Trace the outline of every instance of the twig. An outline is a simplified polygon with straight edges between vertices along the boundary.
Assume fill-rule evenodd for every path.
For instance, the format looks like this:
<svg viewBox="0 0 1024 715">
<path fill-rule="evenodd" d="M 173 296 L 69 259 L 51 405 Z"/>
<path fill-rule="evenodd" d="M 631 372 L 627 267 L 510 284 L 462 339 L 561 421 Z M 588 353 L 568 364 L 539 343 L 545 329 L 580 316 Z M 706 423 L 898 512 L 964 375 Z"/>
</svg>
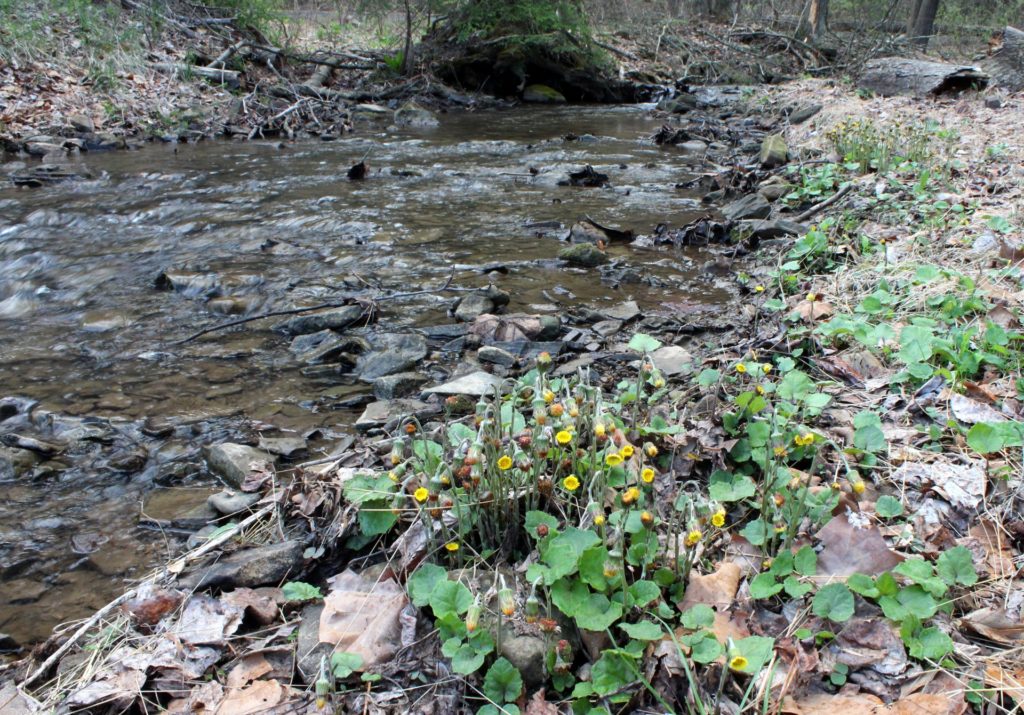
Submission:
<svg viewBox="0 0 1024 715">
<path fill-rule="evenodd" d="M 803 222 L 811 218 L 823 210 L 833 205 L 852 191 L 855 186 L 851 183 L 843 187 L 835 194 L 831 197 L 813 206 L 797 216 L 793 220 L 796 222 Z"/>
<path fill-rule="evenodd" d="M 326 303 L 300 308 L 272 311 L 231 321 L 206 328 L 174 343 L 176 345 L 186 344 L 206 334 L 267 318 L 298 314 L 313 311 L 352 305 L 352 298 L 346 298 L 345 300 Z M 455 269 L 453 268 L 445 283 L 438 288 L 392 294 L 373 299 L 369 302 L 375 303 L 446 291 L 454 280 Z"/>
</svg>

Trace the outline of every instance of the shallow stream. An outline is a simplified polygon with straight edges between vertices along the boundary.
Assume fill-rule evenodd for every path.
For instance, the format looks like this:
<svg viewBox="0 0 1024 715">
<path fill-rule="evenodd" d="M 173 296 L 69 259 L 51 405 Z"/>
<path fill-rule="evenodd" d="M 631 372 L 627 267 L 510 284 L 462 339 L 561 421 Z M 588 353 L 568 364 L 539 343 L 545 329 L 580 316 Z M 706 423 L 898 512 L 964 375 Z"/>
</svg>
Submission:
<svg viewBox="0 0 1024 715">
<path fill-rule="evenodd" d="M 93 178 L 28 191 L 0 182 L 0 396 L 39 401 L 28 415 L 22 401 L 1 413 L 0 433 L 49 435 L 68 447 L 19 478 L 0 479 L 0 630 L 24 645 L 46 637 L 56 623 L 90 614 L 182 545 L 186 529 L 140 528 L 140 515 L 159 526 L 201 504 L 218 482 L 204 469 L 200 446 L 274 428 L 311 436 L 310 458 L 331 449 L 347 433 L 359 410 L 351 398 L 370 393 L 370 386 L 298 364 L 270 319 L 215 333 L 185 345 L 174 344 L 193 332 L 239 316 L 330 301 L 356 289 L 381 294 L 440 286 L 455 267 L 454 286 L 496 285 L 512 295 L 509 311 L 559 314 L 580 305 L 599 310 L 631 298 L 644 307 L 665 309 L 675 302 L 724 305 L 727 295 L 697 275 L 700 255 L 672 249 L 613 245 L 608 250 L 644 278 L 615 287 L 590 270 L 567 269 L 555 259 L 568 226 L 582 216 L 647 235 L 661 222 L 677 227 L 705 212 L 696 194 L 674 188 L 700 171 L 701 157 L 649 142 L 659 125 L 643 108 L 566 108 L 441 115 L 438 128 L 396 129 L 384 121 L 362 121 L 354 134 L 337 141 L 286 144 L 214 142 L 150 146 L 140 151 L 85 155 L 72 161 Z M 447 311 L 456 292 L 382 304 L 381 325 L 405 328 L 451 324 Z M 611 177 L 611 188 L 560 187 L 558 182 L 588 163 Z M 165 270 L 193 274 L 184 290 L 157 290 L 157 277 Z M 347 181 L 345 171 L 366 154 L 371 174 L 362 182 Z M 435 372 L 440 378 L 455 362 L 439 360 Z"/>
</svg>

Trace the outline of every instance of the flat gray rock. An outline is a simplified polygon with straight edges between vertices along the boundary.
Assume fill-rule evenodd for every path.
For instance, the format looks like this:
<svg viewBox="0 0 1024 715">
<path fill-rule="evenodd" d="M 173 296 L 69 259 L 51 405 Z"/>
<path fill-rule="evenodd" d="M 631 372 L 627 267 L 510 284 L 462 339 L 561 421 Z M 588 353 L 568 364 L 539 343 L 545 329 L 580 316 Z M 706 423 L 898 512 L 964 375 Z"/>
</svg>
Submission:
<svg viewBox="0 0 1024 715">
<path fill-rule="evenodd" d="M 290 335 L 304 335 L 319 332 L 325 330 L 340 330 L 360 320 L 364 312 L 362 306 L 353 305 L 336 308 L 329 308 L 296 316 L 276 326 L 275 329 Z"/>
<path fill-rule="evenodd" d="M 434 411 L 433 407 L 421 401 L 412 399 L 397 399 L 369 403 L 355 423 L 355 427 L 360 430 L 367 430 L 372 428 L 387 425 L 390 421 L 408 417 L 429 415 Z"/>
<path fill-rule="evenodd" d="M 497 385 L 501 383 L 502 379 L 483 371 L 478 371 L 457 378 L 441 385 L 430 388 L 423 392 L 430 394 L 451 395 L 464 395 L 478 397 L 493 394 Z"/>
<path fill-rule="evenodd" d="M 691 354 L 681 347 L 669 345 L 670 346 L 664 346 L 651 353 L 651 358 L 654 364 L 664 375 L 669 377 L 688 372 L 692 367 L 693 359 Z"/>
<path fill-rule="evenodd" d="M 293 540 L 270 545 L 244 549 L 218 558 L 211 562 L 198 567 L 179 580 L 179 585 L 186 590 L 214 587 L 226 590 L 241 587 L 275 586 L 286 580 L 299 574 L 302 564 L 304 546 L 301 541 Z"/>
<path fill-rule="evenodd" d="M 771 213 L 771 204 L 761 194 L 753 193 L 725 206 L 722 210 L 723 215 L 728 219 L 734 221 L 746 219 L 763 219 L 768 217 Z"/>
<path fill-rule="evenodd" d="M 253 465 L 273 465 L 274 461 L 273 455 L 258 449 L 249 446 L 232 443 L 223 443 L 205 448 L 205 455 L 210 470 L 222 478 L 232 486 L 241 487 L 247 477 L 252 471 Z"/>
<path fill-rule="evenodd" d="M 308 447 L 307 441 L 303 438 L 299 437 L 261 437 L 259 444 L 259 448 L 273 454 L 289 458 L 297 454 L 305 451 Z"/>
<path fill-rule="evenodd" d="M 627 322 L 641 316 L 641 311 L 638 305 L 635 301 L 627 301 L 603 311 L 604 316 L 608 319 Z"/>
<path fill-rule="evenodd" d="M 381 377 L 407 371 L 417 366 L 429 354 L 426 338 L 418 333 L 383 333 L 370 338 L 371 350 L 358 358 L 355 372 L 364 382 L 372 382 Z"/>
<path fill-rule="evenodd" d="M 373 383 L 373 395 L 380 400 L 389 400 L 404 397 L 418 392 L 421 387 L 431 380 L 428 376 L 416 372 L 404 372 L 377 378 Z"/>
</svg>

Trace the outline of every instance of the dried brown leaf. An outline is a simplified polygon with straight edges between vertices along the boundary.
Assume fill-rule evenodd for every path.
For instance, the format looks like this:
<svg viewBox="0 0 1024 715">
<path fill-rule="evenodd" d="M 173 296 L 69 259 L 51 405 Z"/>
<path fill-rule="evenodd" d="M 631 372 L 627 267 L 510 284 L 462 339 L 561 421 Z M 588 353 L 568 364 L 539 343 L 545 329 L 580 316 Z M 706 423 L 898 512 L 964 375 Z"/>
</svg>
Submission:
<svg viewBox="0 0 1024 715">
<path fill-rule="evenodd" d="M 536 692 L 527 704 L 524 715 L 559 715 L 558 707 L 554 704 L 546 701 L 544 690 L 542 689 Z"/>
<path fill-rule="evenodd" d="M 837 636 L 835 643 L 837 648 L 836 660 L 853 668 L 870 667 L 877 672 L 886 675 L 896 675 L 905 671 L 909 663 L 902 639 L 897 630 L 888 620 L 879 618 L 855 618 L 845 624 L 843 629 Z"/>
<path fill-rule="evenodd" d="M 285 602 L 280 589 L 267 587 L 253 589 L 244 587 L 222 594 L 221 600 L 229 604 L 243 609 L 246 615 L 251 617 L 257 624 L 264 625 L 275 622 L 279 614 L 278 605 Z"/>
<path fill-rule="evenodd" d="M 968 511 L 975 509 L 984 497 L 987 481 L 986 473 L 982 463 L 966 460 L 964 464 L 955 464 L 937 459 L 929 464 L 908 462 L 901 465 L 891 474 L 891 480 L 900 485 L 929 486 L 953 506 Z"/>
<path fill-rule="evenodd" d="M 857 572 L 869 575 L 876 575 L 892 569 L 903 560 L 902 556 L 890 550 L 877 527 L 870 525 L 859 527 L 852 525 L 846 515 L 840 515 L 830 520 L 816 535 L 824 547 L 819 554 L 818 563 L 818 574 L 833 576 L 848 576 Z"/>
<path fill-rule="evenodd" d="M 726 610 L 733 604 L 741 576 L 741 568 L 733 562 L 726 562 L 721 564 L 715 572 L 706 575 L 696 574 L 691 574 L 682 602 L 678 606 L 680 611 L 684 611 L 698 604 L 705 604 L 719 610 Z"/>
<path fill-rule="evenodd" d="M 976 633 L 993 641 L 1004 644 L 1014 644 L 1024 640 L 1024 624 L 1009 617 L 1005 609 L 988 607 L 974 611 L 960 619 L 960 623 Z"/>
<path fill-rule="evenodd" d="M 955 418 L 962 423 L 971 424 L 982 422 L 1003 422 L 1007 420 L 1006 416 L 991 406 L 966 396 L 958 394 L 951 394 L 949 400 L 949 406 Z"/>
<path fill-rule="evenodd" d="M 171 631 L 183 642 L 189 644 L 207 644 L 216 645 L 223 644 L 226 637 L 234 633 L 240 627 L 243 612 L 241 608 L 228 604 L 204 594 L 198 594 L 189 599 Z"/>
<path fill-rule="evenodd" d="M 846 715 L 934 715 L 947 712 L 948 707 L 947 697 L 940 695 L 917 693 L 888 705 L 876 696 L 864 693 L 853 695 L 834 695 L 818 693 L 796 699 L 787 696 L 782 703 L 781 712 L 790 715 L 834 715 L 838 713 Z"/>
<path fill-rule="evenodd" d="M 331 590 L 325 599 L 319 630 L 320 642 L 333 644 L 337 650 L 357 654 L 363 658 L 363 666 L 368 668 L 388 661 L 401 645 L 400 615 L 408 602 L 404 589 L 392 580 L 371 581 L 349 569 L 330 580 Z"/>
<path fill-rule="evenodd" d="M 251 715 L 257 713 L 264 713 L 268 710 L 282 703 L 290 694 L 290 689 L 275 680 L 256 681 L 247 687 L 236 689 L 229 689 L 225 697 L 216 710 L 216 715 Z"/>
</svg>

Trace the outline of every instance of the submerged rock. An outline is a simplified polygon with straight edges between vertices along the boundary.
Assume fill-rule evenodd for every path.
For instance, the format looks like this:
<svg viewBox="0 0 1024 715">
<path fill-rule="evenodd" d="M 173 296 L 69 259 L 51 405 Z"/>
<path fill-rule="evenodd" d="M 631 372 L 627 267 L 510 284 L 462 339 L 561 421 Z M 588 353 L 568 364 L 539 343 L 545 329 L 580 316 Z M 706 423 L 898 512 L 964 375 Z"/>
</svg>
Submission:
<svg viewBox="0 0 1024 715">
<path fill-rule="evenodd" d="M 359 321 L 363 316 L 363 306 L 353 305 L 336 308 L 330 308 L 296 316 L 276 326 L 275 329 L 290 335 L 303 335 L 320 332 L 326 330 L 341 330 Z"/>
<path fill-rule="evenodd" d="M 429 354 L 426 338 L 418 333 L 383 333 L 370 338 L 371 350 L 358 358 L 355 371 L 358 377 L 365 382 L 372 382 L 381 377 L 410 370 L 418 365 Z"/>
<path fill-rule="evenodd" d="M 0 446 L 0 481 L 8 481 L 18 478 L 31 471 L 41 460 L 41 456 L 32 451 L 13 447 Z"/>
<path fill-rule="evenodd" d="M 582 267 L 595 267 L 608 262 L 609 260 L 608 256 L 595 245 L 588 243 L 577 243 L 561 250 L 558 255 L 560 259 L 571 265 Z"/>
<path fill-rule="evenodd" d="M 416 392 L 431 379 L 419 372 L 404 372 L 377 378 L 373 383 L 373 394 L 380 400 L 388 400 L 407 396 Z"/>
<path fill-rule="evenodd" d="M 493 286 L 489 286 L 488 288 L 470 293 L 463 297 L 454 311 L 454 317 L 464 322 L 472 322 L 477 316 L 487 313 L 492 313 L 510 303 L 510 295 Z"/>
<path fill-rule="evenodd" d="M 437 127 L 439 123 L 434 113 L 420 106 L 413 102 L 409 102 L 396 110 L 394 116 L 395 124 L 401 127 Z"/>
<path fill-rule="evenodd" d="M 326 329 L 313 333 L 300 335 L 293 340 L 290 346 L 291 352 L 296 355 L 297 359 L 304 364 L 313 364 L 331 361 L 345 352 L 346 347 L 351 343 L 330 329 Z"/>
<path fill-rule="evenodd" d="M 198 567 L 178 581 L 183 589 L 219 588 L 225 590 L 241 587 L 255 587 L 279 584 L 290 577 L 294 579 L 301 569 L 304 547 L 300 541 L 294 540 L 269 545 L 240 550 Z"/>
<path fill-rule="evenodd" d="M 262 468 L 273 465 L 274 457 L 268 453 L 249 446 L 232 443 L 223 443 L 211 447 L 207 447 L 205 451 L 206 460 L 211 471 L 221 477 L 231 485 L 240 488 L 248 475 L 253 471 L 253 467 Z"/>
<path fill-rule="evenodd" d="M 534 84 L 526 87 L 523 91 L 523 101 L 531 103 L 554 104 L 563 104 L 567 101 L 564 95 L 549 86 L 541 84 Z"/>
</svg>

